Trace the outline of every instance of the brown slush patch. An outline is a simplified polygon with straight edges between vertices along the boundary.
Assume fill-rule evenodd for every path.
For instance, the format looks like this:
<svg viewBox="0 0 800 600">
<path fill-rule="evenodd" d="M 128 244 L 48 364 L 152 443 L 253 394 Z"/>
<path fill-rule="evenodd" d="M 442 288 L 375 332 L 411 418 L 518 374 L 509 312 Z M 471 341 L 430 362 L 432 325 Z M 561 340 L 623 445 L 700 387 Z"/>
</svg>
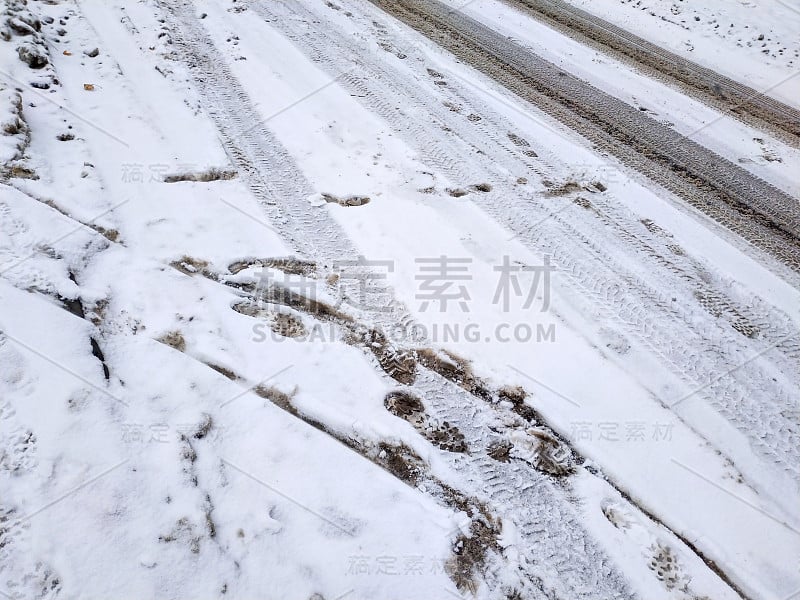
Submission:
<svg viewBox="0 0 800 600">
<path fill-rule="evenodd" d="M 379 452 L 375 462 L 384 468 L 390 473 L 397 478 L 412 486 L 416 486 L 419 481 L 421 476 L 425 469 L 423 460 L 412 450 L 404 444 L 396 445 L 390 444 L 386 442 L 381 442 L 378 447 Z"/>
<path fill-rule="evenodd" d="M 334 203 L 344 207 L 353 207 L 366 205 L 370 202 L 370 198 L 365 196 L 350 196 L 341 198 L 331 194 L 323 193 L 322 198 L 329 203 Z"/>
<path fill-rule="evenodd" d="M 228 180 L 233 179 L 237 175 L 236 171 L 212 168 L 205 171 L 197 172 L 189 172 L 166 175 L 164 178 L 164 183 L 191 182 L 210 182 L 222 180 Z"/>
<path fill-rule="evenodd" d="M 493 443 L 488 447 L 487 452 L 490 457 L 496 461 L 505 463 L 510 462 L 510 453 L 512 446 L 509 442 L 503 441 L 498 441 Z"/>
<path fill-rule="evenodd" d="M 453 545 L 453 556 L 446 562 L 446 571 L 461 592 L 476 593 L 478 588 L 477 579 L 484 569 L 489 551 L 501 552 L 497 539 L 499 534 L 499 524 L 490 516 L 485 516 L 472 519 L 469 534 L 460 534 Z"/>
<path fill-rule="evenodd" d="M 186 255 L 179 260 L 171 262 L 169 265 L 187 275 L 194 276 L 192 275 L 200 274 L 216 280 L 216 276 L 212 275 L 208 270 L 209 262 L 201 259 L 197 259 Z"/>
<path fill-rule="evenodd" d="M 282 258 L 244 259 L 233 263 L 227 268 L 231 274 L 237 274 L 246 269 L 254 266 L 272 268 L 291 275 L 300 275 L 310 277 L 316 276 L 316 263 L 312 261 L 308 261 L 291 257 L 286 257 Z"/>
<path fill-rule="evenodd" d="M 181 332 L 177 331 L 171 331 L 158 338 L 156 340 L 181 352 L 186 351 L 186 342 Z"/>
<path fill-rule="evenodd" d="M 542 431 L 538 431 L 534 433 L 538 439 L 539 443 L 533 465 L 538 470 L 552 476 L 559 478 L 569 476 L 575 472 L 575 468 L 571 449 L 566 444 L 561 442 L 553 436 L 546 432 Z"/>
<path fill-rule="evenodd" d="M 393 391 L 386 395 L 384 401 L 384 405 L 389 412 L 398 417 L 405 418 L 424 413 L 424 407 L 420 399 L 413 394 L 403 391 Z"/>
<path fill-rule="evenodd" d="M 514 412 L 527 421 L 533 423 L 538 423 L 540 420 L 536 411 L 525 403 L 527 392 L 520 386 L 504 386 L 498 390 L 498 395 L 500 399 L 510 402 L 513 406 Z"/>
<path fill-rule="evenodd" d="M 545 193 L 545 197 L 562 197 L 577 192 L 582 191 L 583 188 L 575 181 L 568 181 L 557 186 L 553 185 L 552 187 L 548 186 L 549 190 Z"/>
<path fill-rule="evenodd" d="M 492 394 L 484 382 L 473 374 L 469 361 L 449 351 L 437 351 L 427 348 L 422 348 L 415 351 L 417 359 L 420 364 L 459 386 L 475 396 L 488 401 L 492 401 Z"/>
<path fill-rule="evenodd" d="M 398 349 L 394 347 L 384 334 L 374 328 L 366 331 L 348 336 L 351 343 L 361 343 L 374 355 L 383 371 L 398 382 L 405 385 L 411 385 L 416 381 L 417 367 L 413 352 Z"/>
</svg>

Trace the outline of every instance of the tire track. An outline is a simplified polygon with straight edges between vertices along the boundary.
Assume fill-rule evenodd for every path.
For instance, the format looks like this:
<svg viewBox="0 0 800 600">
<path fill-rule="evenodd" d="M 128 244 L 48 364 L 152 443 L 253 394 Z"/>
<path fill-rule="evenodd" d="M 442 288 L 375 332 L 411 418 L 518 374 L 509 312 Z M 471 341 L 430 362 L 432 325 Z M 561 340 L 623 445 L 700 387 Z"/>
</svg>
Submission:
<svg viewBox="0 0 800 600">
<path fill-rule="evenodd" d="M 574 39 L 626 63 L 634 65 L 647 75 L 670 85 L 710 106 L 714 107 L 746 124 L 766 131 L 790 145 L 800 148 L 800 111 L 736 81 L 662 48 L 622 28 L 561 0 L 503 0 L 508 4 L 515 7 Z"/>
<path fill-rule="evenodd" d="M 318 211 L 314 213 L 306 199 L 314 193 L 314 189 L 296 166 L 293 159 L 265 124 L 263 115 L 257 111 L 247 93 L 221 57 L 213 42 L 199 23 L 191 4 L 183 1 L 168 8 L 180 26 L 171 29 L 177 59 L 186 63 L 197 84 L 198 92 L 205 102 L 206 110 L 219 131 L 224 148 L 266 213 L 267 218 L 289 244 L 303 256 L 325 261 L 330 261 L 356 255 L 355 249 L 341 228 L 330 218 L 319 218 Z"/>
<path fill-rule="evenodd" d="M 566 600 L 604 598 L 636 598 L 629 588 L 624 575 L 583 527 L 569 490 L 558 484 L 559 478 L 572 473 L 583 460 L 531 410 L 517 406 L 517 410 L 527 410 L 528 421 L 496 402 L 500 396 L 471 374 L 467 363 L 423 349 L 416 351 L 387 347 L 380 353 L 361 341 L 376 331 L 373 327 L 348 314 L 290 291 L 239 275 L 235 281 L 203 268 L 188 270 L 177 262 L 172 266 L 189 276 L 202 276 L 224 286 L 245 302 L 233 307 L 241 314 L 256 318 L 265 316 L 264 305 L 278 304 L 299 314 L 306 314 L 321 323 L 332 323 L 339 329 L 341 340 L 361 349 L 375 370 L 401 394 L 413 393 L 419 399 L 432 423 L 445 425 L 444 430 L 457 433 L 458 444 L 433 444 L 443 449 L 432 449 L 458 478 L 447 484 L 465 496 L 477 499 L 501 519 L 512 523 L 521 536 L 517 549 L 522 559 L 516 579 L 522 597 Z M 559 451 L 546 468 L 522 461 L 503 463 L 489 457 L 493 443 L 507 441 L 513 433 L 530 439 L 534 448 L 537 442 L 526 431 L 533 423 Z M 392 472 L 392 465 L 377 460 L 371 449 L 382 444 L 380 439 L 367 446 L 352 438 L 352 431 L 336 431 L 296 408 L 285 394 L 263 391 L 262 395 L 280 407 L 341 441 L 370 460 Z M 507 589 L 509 572 L 484 572 L 487 582 L 494 591 Z M 400 477 L 413 486 L 436 479 L 422 463 L 411 465 L 423 477 Z M 227 365 L 208 365 L 232 379 L 247 381 Z M 412 367 L 406 370 L 397 356 L 411 356 Z M 437 496 L 441 481 L 425 492 Z M 549 465 L 567 464 L 563 472 Z M 645 515 L 637 506 L 631 503 L 630 509 Z M 460 364 L 449 364 L 446 360 L 457 360 Z M 454 481 L 467 481 L 466 487 Z M 577 556 L 573 548 L 581 548 Z"/>
<path fill-rule="evenodd" d="M 524 99 L 532 103 L 622 161 L 676 194 L 692 206 L 715 219 L 754 245 L 764 250 L 796 272 L 800 272 L 800 209 L 796 200 L 778 189 L 620 101 L 562 71 L 556 66 L 526 51 L 485 26 L 433 0 L 369 0 L 375 5 L 397 18 Z"/>
<path fill-rule="evenodd" d="M 187 14 L 179 15 L 179 19 L 184 21 L 180 26 L 187 25 L 190 29 L 182 34 L 177 36 L 183 45 L 184 50 L 187 54 L 187 60 L 192 61 L 196 60 L 197 53 L 206 52 L 202 55 L 214 57 L 218 52 L 213 46 L 209 39 L 207 46 L 202 37 L 208 37 L 201 31 L 195 31 L 191 28 L 197 26 L 194 16 L 189 10 Z M 247 104 L 249 102 L 245 94 L 241 95 L 228 96 L 227 105 L 212 105 L 211 112 L 217 115 L 218 123 L 222 123 L 223 128 L 226 124 L 224 114 L 227 110 L 239 114 L 247 114 L 248 109 Z M 229 83 L 234 86 L 239 82 L 227 82 L 223 79 L 219 79 L 219 73 L 223 72 L 225 65 L 214 66 L 213 61 L 209 58 L 210 68 L 203 70 L 200 74 L 199 78 L 204 83 L 206 88 L 211 87 L 216 87 L 217 84 L 228 85 Z M 463 418 L 466 411 L 464 402 L 453 402 L 452 396 L 453 391 L 449 389 L 445 389 L 438 394 L 434 393 L 426 396 L 435 398 L 437 403 L 441 402 L 453 407 L 453 409 L 459 411 Z M 450 169 L 461 170 L 458 157 L 453 158 L 452 152 L 444 149 L 439 152 L 439 159 L 443 162 L 452 164 Z M 267 207 L 274 205 L 274 200 L 268 196 L 264 186 L 250 186 Z M 260 172 L 267 173 L 274 172 L 276 165 L 270 165 L 270 160 L 266 155 L 273 150 L 262 149 L 262 155 L 258 158 L 264 166 L 266 170 Z M 326 256 L 337 256 L 338 250 L 331 250 L 337 243 L 331 242 L 329 237 L 328 243 L 323 240 L 318 242 L 321 244 L 329 244 L 319 253 L 323 258 Z M 312 230 L 297 230 L 293 232 L 293 239 L 300 235 L 310 234 L 313 237 L 320 230 L 320 226 L 314 222 Z M 583 579 L 580 579 L 576 582 L 571 580 L 567 582 L 560 583 L 570 589 L 586 589 L 582 586 L 587 585 L 590 587 L 595 584 L 586 584 L 582 583 Z M 259 144 L 264 143 L 264 139 L 271 140 L 271 136 L 266 138 L 254 139 L 250 146 L 258 153 Z M 259 171 L 252 169 L 247 170 L 239 169 L 249 177 L 259 177 Z M 497 497 L 495 507 L 502 512 L 506 511 L 501 498 Z M 550 553 L 542 552 L 542 555 L 549 556 L 558 556 L 557 548 L 550 547 Z M 515 511 L 509 511 L 510 518 L 513 520 L 523 518 Z M 263 135 L 257 127 L 254 133 L 245 132 L 245 135 L 250 135 L 258 137 Z M 549 545 L 553 542 L 546 538 L 536 543 Z M 533 578 L 541 576 L 535 572 L 525 575 Z M 292 202 L 292 198 L 281 198 L 282 202 L 287 203 Z M 199 47 L 202 52 L 195 46 L 193 46 L 199 38 L 200 42 Z M 307 191 L 303 186 L 295 185 L 304 193 Z M 581 578 L 589 577 L 584 573 L 579 573 Z M 530 566 L 531 569 L 536 568 L 535 564 L 531 561 Z M 569 529 L 565 535 L 575 535 Z M 573 573 L 565 565 L 565 572 Z M 314 256 L 311 251 L 307 251 L 308 256 Z M 536 528 L 525 528 L 529 531 L 534 531 Z M 232 156 L 236 156 L 235 152 L 231 151 Z M 527 546 L 529 542 L 526 538 L 525 545 Z M 322 218 L 318 213 L 316 218 Z M 309 219 L 313 219 L 316 217 L 310 216 Z M 437 404 L 437 406 L 443 407 L 444 405 Z M 595 543 L 589 540 L 590 545 Z M 297 220 L 302 223 L 302 218 Z M 589 573 L 594 571 L 590 568 Z M 489 489 L 490 494 L 494 493 Z M 590 576 L 586 581 L 591 580 Z M 218 57 L 216 60 L 222 61 Z M 545 568 L 540 565 L 539 568 Z M 231 143 L 230 139 L 227 143 Z M 298 203 L 298 205 L 305 206 Z"/>
<path fill-rule="evenodd" d="M 176 58 L 184 60 L 188 65 L 209 113 L 219 129 L 226 149 L 256 198 L 260 200 L 270 220 L 293 245 L 309 259 L 327 260 L 355 257 L 356 253 L 347 239 L 325 213 L 310 210 L 305 198 L 311 193 L 310 186 L 280 144 L 263 124 L 238 80 L 231 74 L 213 43 L 198 21 L 191 4 L 183 3 L 169 8 L 173 41 L 177 49 Z M 606 590 L 605 598 L 631 598 L 624 577 L 575 518 L 554 520 L 551 527 L 535 540 L 524 538 L 521 550 L 529 556 L 521 568 L 520 581 L 547 581 L 541 571 L 548 568 L 562 574 L 548 594 L 564 598 L 594 598 L 598 589 Z M 533 509 L 538 514 L 574 514 L 574 510 L 563 496 L 541 492 L 535 487 L 517 496 L 523 504 L 510 504 L 486 495 L 492 508 L 505 518 L 524 523 Z M 479 411 L 479 401 L 440 377 L 437 383 L 421 391 L 438 403 L 447 403 L 453 410 L 466 412 L 466 401 Z M 404 323 L 405 312 L 399 307 L 394 315 L 387 316 L 382 324 L 388 331 L 393 323 Z M 563 549 L 577 540 L 586 553 L 579 558 L 567 555 Z M 544 556 L 552 557 L 552 562 L 544 566 L 532 552 L 534 548 Z M 533 597 L 547 597 L 538 589 Z M 376 358 L 384 371 L 388 366 Z M 480 473 L 474 479 L 480 481 Z"/>
<path fill-rule="evenodd" d="M 468 196 L 491 216 L 517 234 L 517 238 L 536 253 L 550 255 L 569 296 L 589 322 L 602 324 L 636 342 L 666 365 L 691 389 L 705 388 L 699 395 L 748 437 L 759 455 L 782 469 L 796 483 L 800 481 L 800 429 L 793 417 L 797 410 L 798 334 L 791 320 L 759 298 L 743 290 L 738 293 L 733 283 L 713 276 L 693 259 L 670 249 L 674 244 L 652 223 L 644 224 L 604 194 L 587 194 L 598 210 L 571 209 L 569 214 L 551 216 L 550 208 L 542 206 L 540 193 L 527 192 L 492 175 L 493 193 Z M 484 115 L 480 121 L 471 121 L 435 99 L 435 92 L 410 82 L 419 81 L 419 75 L 401 70 L 412 67 L 425 73 L 425 61 L 387 33 L 381 42 L 412 58 L 398 62 L 389 52 L 385 62 L 357 44 L 349 44 L 332 33 L 339 29 L 331 22 L 310 33 L 303 22 L 320 22 L 320 16 L 293 3 L 291 10 L 257 5 L 251 7 L 306 52 L 312 60 L 333 74 L 342 72 L 353 55 L 358 56 L 359 67 L 340 80 L 350 93 L 393 126 L 424 158 L 426 163 L 440 170 L 457 183 L 486 175 L 485 155 L 514 175 L 532 170 L 543 178 L 552 178 L 552 169 L 522 152 L 499 132 L 512 131 L 507 124 L 493 123 L 491 108 L 480 104 L 469 90 L 461 93 L 451 77 L 446 87 L 435 86 L 451 94 L 447 103 L 466 106 L 464 113 Z M 727 378 L 725 373 L 774 345 L 768 359 L 749 363 Z M 636 255 L 643 264 L 634 270 L 625 256 Z M 604 233 L 602 225 L 613 223 L 613 234 Z M 776 367 L 785 379 L 775 380 Z"/>
<path fill-rule="evenodd" d="M 633 598 L 624 579 L 591 538 L 586 537 L 573 503 L 577 501 L 570 477 L 579 473 L 599 478 L 624 498 L 628 508 L 655 527 L 667 528 L 662 521 L 633 502 L 632 498 L 595 467 L 584 468 L 585 459 L 543 421 L 538 413 L 524 403 L 524 392 L 514 388 L 492 389 L 472 374 L 469 363 L 453 355 L 417 347 L 414 353 L 417 366 L 411 378 L 402 377 L 404 384 L 386 397 L 412 396 L 405 406 L 389 411 L 416 426 L 413 414 L 422 413 L 429 423 L 444 425 L 446 430 L 454 431 L 459 444 L 439 444 L 438 458 L 469 484 L 458 488 L 462 493 L 486 503 L 502 519 L 512 522 L 524 541 L 518 549 L 524 577 L 514 591 L 526 598 Z M 287 299 L 286 293 L 262 287 L 257 281 L 228 281 L 224 275 L 207 272 L 195 272 L 231 289 L 257 307 L 277 303 L 292 310 L 303 309 L 302 303 Z M 333 431 L 310 414 L 300 412 L 284 394 L 265 395 L 279 406 L 338 439 L 380 466 L 387 468 L 386 462 L 375 461 L 373 453 L 363 450 L 383 443 L 379 440 L 366 445 L 349 437 L 350 431 Z M 354 331 L 371 327 L 346 314 L 336 315 L 332 309 L 300 310 L 321 321 L 334 323 L 342 329 L 342 340 L 362 337 Z M 672 533 L 680 542 L 680 551 L 697 555 L 721 580 L 741 597 L 746 597 L 720 567 L 680 534 Z M 366 348 L 361 347 L 377 372 L 390 379 L 401 379 L 395 370 Z M 489 581 L 495 581 L 510 598 L 516 597 L 502 584 L 502 574 L 489 572 Z M 428 482 L 435 479 L 426 466 L 418 463 L 413 466 Z M 442 489 L 441 479 L 427 494 Z M 403 476 L 406 483 L 419 484 L 416 474 L 411 481 Z M 498 455 L 497 447 L 508 448 L 504 456 Z M 666 543 L 663 547 L 674 553 L 676 548 Z M 250 316 L 264 316 L 254 309 Z"/>
</svg>

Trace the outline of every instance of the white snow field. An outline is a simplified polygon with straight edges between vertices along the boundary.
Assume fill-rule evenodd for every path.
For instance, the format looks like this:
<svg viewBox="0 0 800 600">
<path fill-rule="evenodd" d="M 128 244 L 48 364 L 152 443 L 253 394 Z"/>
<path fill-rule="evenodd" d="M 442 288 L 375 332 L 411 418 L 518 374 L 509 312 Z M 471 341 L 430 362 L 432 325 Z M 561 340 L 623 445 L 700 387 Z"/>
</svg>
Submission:
<svg viewBox="0 0 800 600">
<path fill-rule="evenodd" d="M 791 1 L 527 0 L 5 0 L 0 12 L 0 598 L 22 599 L 519 600 L 800 600 L 800 118 L 799 9 Z M 557 26 L 531 8 L 575 6 L 737 83 L 722 84 L 719 101 Z M 766 102 L 725 104 L 739 83 Z"/>
</svg>

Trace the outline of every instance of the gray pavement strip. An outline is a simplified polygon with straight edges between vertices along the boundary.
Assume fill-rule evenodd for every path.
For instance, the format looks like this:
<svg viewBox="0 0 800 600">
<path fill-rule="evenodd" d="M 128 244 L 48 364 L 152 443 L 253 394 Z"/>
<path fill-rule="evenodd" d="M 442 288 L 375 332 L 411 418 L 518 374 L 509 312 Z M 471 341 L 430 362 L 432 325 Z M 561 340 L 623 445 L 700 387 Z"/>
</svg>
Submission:
<svg viewBox="0 0 800 600">
<path fill-rule="evenodd" d="M 763 90 L 752 95 L 736 107 L 730 110 L 732 111 L 746 104 L 751 100 L 760 96 L 762 96 L 797 76 L 800 75 L 800 71 L 797 71 Z M 729 115 L 728 113 L 722 113 L 717 117 L 686 135 L 685 137 L 690 138 L 702 131 L 718 122 Z"/>
</svg>

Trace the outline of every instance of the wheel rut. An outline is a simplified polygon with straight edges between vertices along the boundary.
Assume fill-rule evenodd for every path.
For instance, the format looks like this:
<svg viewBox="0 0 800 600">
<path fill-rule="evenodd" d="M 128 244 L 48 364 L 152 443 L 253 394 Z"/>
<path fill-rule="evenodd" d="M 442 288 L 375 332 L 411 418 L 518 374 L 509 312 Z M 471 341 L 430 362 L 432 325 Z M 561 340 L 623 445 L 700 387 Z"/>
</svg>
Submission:
<svg viewBox="0 0 800 600">
<path fill-rule="evenodd" d="M 517 8 L 572 38 L 636 67 L 649 76 L 672 85 L 687 94 L 747 124 L 764 130 L 795 147 L 800 147 L 800 111 L 747 86 L 645 40 L 624 29 L 561 0 L 503 0 L 508 4 Z"/>
</svg>

